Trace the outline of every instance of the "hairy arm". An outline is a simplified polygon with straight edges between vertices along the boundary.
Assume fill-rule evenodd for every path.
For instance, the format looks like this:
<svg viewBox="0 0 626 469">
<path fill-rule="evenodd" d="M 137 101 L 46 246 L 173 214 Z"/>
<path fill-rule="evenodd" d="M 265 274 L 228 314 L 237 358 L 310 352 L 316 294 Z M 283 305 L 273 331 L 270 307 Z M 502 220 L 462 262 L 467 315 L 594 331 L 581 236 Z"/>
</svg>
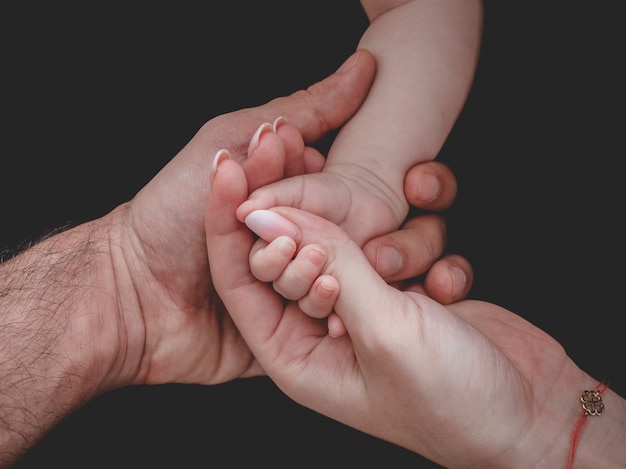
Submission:
<svg viewBox="0 0 626 469">
<path fill-rule="evenodd" d="M 47 431 L 80 405 L 111 385 L 107 379 L 120 377 L 119 370 L 112 366 L 115 354 L 124 353 L 124 347 L 117 329 L 118 323 L 104 314 L 115 310 L 114 279 L 109 252 L 109 236 L 99 223 L 91 222 L 45 238 L 14 257 L 0 264 L 0 467 L 4 467 L 15 460 Z"/>
</svg>

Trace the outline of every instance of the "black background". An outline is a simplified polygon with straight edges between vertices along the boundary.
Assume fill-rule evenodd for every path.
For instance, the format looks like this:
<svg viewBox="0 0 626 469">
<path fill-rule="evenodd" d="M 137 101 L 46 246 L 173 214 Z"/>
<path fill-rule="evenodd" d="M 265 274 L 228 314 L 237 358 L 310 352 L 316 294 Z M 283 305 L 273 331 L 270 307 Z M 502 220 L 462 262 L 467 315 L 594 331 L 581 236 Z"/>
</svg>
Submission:
<svg viewBox="0 0 626 469">
<path fill-rule="evenodd" d="M 204 122 L 221 113 L 257 105 L 307 86 L 331 73 L 354 49 L 367 21 L 357 1 L 319 0 L 306 5 L 295 2 L 228 2 L 228 6 L 151 3 L 145 7 L 98 4 L 66 6 L 14 2 L 0 9 L 1 92 L 0 249 L 13 248 L 67 222 L 77 223 L 100 216 L 131 197 L 186 144 Z M 467 103 L 438 159 L 450 165 L 460 181 L 458 199 L 448 212 L 449 250 L 468 257 L 477 274 L 471 297 L 492 301 L 520 314 L 558 339 L 576 362 L 596 379 L 609 378 L 613 389 L 626 397 L 624 314 L 625 229 L 623 225 L 624 93 L 624 30 L 616 2 L 509 2 L 486 0 L 483 43 L 477 76 Z M 418 456 L 355 431 L 294 404 L 263 378 L 210 387 L 173 385 L 122 389 L 101 397 L 68 419 L 28 454 L 19 467 L 238 467 L 249 461 L 276 467 L 384 465 L 388 467 L 438 467 Z"/>
</svg>

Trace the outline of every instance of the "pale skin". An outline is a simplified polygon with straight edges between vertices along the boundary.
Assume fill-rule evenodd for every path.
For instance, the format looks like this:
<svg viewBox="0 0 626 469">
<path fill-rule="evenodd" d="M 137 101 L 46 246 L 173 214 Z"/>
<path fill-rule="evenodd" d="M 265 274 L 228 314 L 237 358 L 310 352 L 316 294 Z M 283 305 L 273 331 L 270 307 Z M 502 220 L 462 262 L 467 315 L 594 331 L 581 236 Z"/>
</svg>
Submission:
<svg viewBox="0 0 626 469">
<path fill-rule="evenodd" d="M 251 188 L 286 177 L 322 169 L 324 158 L 299 143 L 315 142 L 327 132 L 342 125 L 356 112 L 368 91 L 376 71 L 374 56 L 363 50 L 349 59 L 341 70 L 308 88 L 260 106 L 219 116 L 207 122 L 190 141 L 135 197 L 101 217 L 48 237 L 0 265 L 0 467 L 6 468 L 62 419 L 98 395 L 132 384 L 195 383 L 209 385 L 266 373 L 244 341 L 216 293 L 209 270 L 205 230 L 214 220 L 203 219 L 213 157 L 220 148 L 229 147 L 231 156 L 247 176 Z M 458 255 L 443 256 L 446 224 L 433 214 L 413 218 L 399 231 L 374 239 L 364 247 L 373 265 L 386 264 L 384 247 L 391 247 L 400 259 L 389 280 L 406 279 L 425 273 L 425 288 L 441 301 L 454 301 L 467 295 L 473 276 L 468 262 Z M 426 210 L 440 210 L 450 205 L 456 195 L 456 181 L 448 168 L 430 163 L 414 167 L 407 173 L 407 186 L 416 189 L 407 194 L 413 205 Z M 280 123 L 264 137 L 292 143 L 291 135 L 297 135 L 296 146 L 290 147 L 281 158 L 264 159 L 264 155 L 248 155 L 249 140 L 263 122 L 271 122 L 283 115 L 288 123 Z M 426 178 L 438 189 L 424 198 L 419 186 Z"/>
<path fill-rule="evenodd" d="M 240 167 L 227 158 L 219 158 L 214 169 L 206 219 L 220 220 L 207 228 L 207 245 L 214 272 L 229 272 L 215 280 L 215 286 L 249 346 L 268 375 L 296 402 L 359 430 L 414 451 L 448 468 L 551 468 L 567 466 L 573 429 L 582 411 L 579 400 L 582 391 L 596 388 L 599 381 L 579 368 L 555 339 L 511 311 L 485 301 L 465 300 L 446 306 L 423 294 L 421 287 L 400 290 L 384 281 L 372 267 L 357 244 L 337 224 L 292 206 L 257 211 L 247 218 L 248 228 L 236 218 L 236 210 L 246 199 L 247 185 Z M 574 458 L 573 468 L 604 467 L 626 467 L 626 401 L 609 388 L 601 395 L 607 410 L 600 416 L 589 417 Z M 329 334 L 330 311 L 338 315 L 345 333 Z M 248 227 L 261 237 L 256 241 Z"/>
<path fill-rule="evenodd" d="M 482 29 L 482 2 L 478 0 L 452 1 L 426 0 L 402 1 L 362 0 L 362 5 L 371 22 L 357 46 L 371 51 L 377 59 L 377 75 L 370 91 L 358 113 L 341 129 L 332 145 L 326 164 L 321 172 L 283 180 L 253 191 L 248 201 L 239 208 L 237 213 L 240 222 L 254 210 L 280 205 L 302 208 L 337 223 L 361 246 L 372 237 L 396 230 L 406 217 L 409 207 L 404 191 L 405 174 L 416 163 L 434 160 L 446 140 L 467 98 L 476 69 Z"/>
</svg>

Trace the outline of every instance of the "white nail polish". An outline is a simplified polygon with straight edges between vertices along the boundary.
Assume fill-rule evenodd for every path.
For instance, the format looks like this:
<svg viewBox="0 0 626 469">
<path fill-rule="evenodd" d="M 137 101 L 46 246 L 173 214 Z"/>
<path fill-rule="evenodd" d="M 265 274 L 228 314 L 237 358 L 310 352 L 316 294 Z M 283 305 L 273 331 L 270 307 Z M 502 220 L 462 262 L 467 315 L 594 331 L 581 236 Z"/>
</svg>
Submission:
<svg viewBox="0 0 626 469">
<path fill-rule="evenodd" d="M 260 136 L 261 136 L 263 132 L 268 131 L 272 131 L 273 127 L 270 123 L 267 122 L 262 124 L 261 125 L 255 132 L 250 142 L 249 147 L 249 153 L 250 153 L 255 149 L 256 149 L 259 143 Z"/>
<path fill-rule="evenodd" d="M 295 240 L 299 239 L 300 232 L 298 227 L 290 221 L 271 210 L 255 210 L 248 215 L 244 221 L 246 225 L 250 229 L 260 237 L 266 241 L 271 242 L 279 236 L 288 236 Z"/>
<path fill-rule="evenodd" d="M 220 149 L 215 155 L 212 162 L 211 167 L 211 172 L 214 173 L 216 172 L 219 162 L 225 159 L 230 159 L 230 155 L 227 149 Z"/>
<path fill-rule="evenodd" d="M 273 132 L 276 133 L 279 126 L 284 124 L 288 122 L 284 116 L 278 116 L 273 123 Z"/>
</svg>

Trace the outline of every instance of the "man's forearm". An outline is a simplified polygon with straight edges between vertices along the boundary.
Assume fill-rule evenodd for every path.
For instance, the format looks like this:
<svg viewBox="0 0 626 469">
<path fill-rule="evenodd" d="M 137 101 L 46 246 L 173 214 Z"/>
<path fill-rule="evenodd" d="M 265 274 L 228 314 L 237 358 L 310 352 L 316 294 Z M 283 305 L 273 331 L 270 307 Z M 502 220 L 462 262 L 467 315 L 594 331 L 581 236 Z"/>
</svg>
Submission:
<svg viewBox="0 0 626 469">
<path fill-rule="evenodd" d="M 100 315 L 99 308 L 106 309 L 113 298 L 101 285 L 107 285 L 100 276 L 111 269 L 103 268 L 103 263 L 108 262 L 107 242 L 95 223 L 88 223 L 44 239 L 0 265 L 0 467 L 7 465 L 37 441 L 43 434 L 75 408 L 99 392 L 108 359 L 106 351 L 116 339 L 115 325 L 109 325 Z"/>
</svg>

